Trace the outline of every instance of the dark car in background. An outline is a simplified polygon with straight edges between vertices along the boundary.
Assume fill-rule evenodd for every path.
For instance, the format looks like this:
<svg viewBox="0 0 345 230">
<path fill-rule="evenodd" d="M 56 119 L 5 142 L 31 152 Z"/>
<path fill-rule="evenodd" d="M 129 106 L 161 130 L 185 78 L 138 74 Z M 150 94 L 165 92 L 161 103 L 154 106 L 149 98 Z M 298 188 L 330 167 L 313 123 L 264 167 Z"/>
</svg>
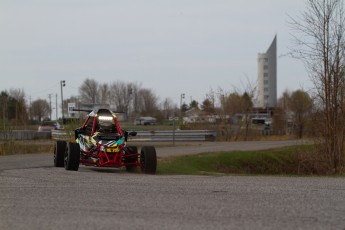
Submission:
<svg viewBox="0 0 345 230">
<path fill-rule="evenodd" d="M 40 132 L 48 131 L 57 130 L 61 128 L 61 124 L 60 126 L 59 122 L 55 121 L 44 121 L 39 125 L 38 130 Z"/>
</svg>

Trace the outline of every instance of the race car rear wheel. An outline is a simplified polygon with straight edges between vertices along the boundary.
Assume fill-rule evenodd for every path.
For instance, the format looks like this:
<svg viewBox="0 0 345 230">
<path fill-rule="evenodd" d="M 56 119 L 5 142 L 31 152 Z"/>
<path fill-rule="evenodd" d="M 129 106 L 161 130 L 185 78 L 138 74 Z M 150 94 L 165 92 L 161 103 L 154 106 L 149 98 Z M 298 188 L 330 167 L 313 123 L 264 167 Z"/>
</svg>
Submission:
<svg viewBox="0 0 345 230">
<path fill-rule="evenodd" d="M 80 148 L 78 143 L 75 143 L 69 142 L 67 145 L 64 157 L 64 165 L 66 170 L 77 171 L 78 171 L 79 167 L 80 159 Z"/>
<path fill-rule="evenodd" d="M 125 154 L 124 161 L 126 169 L 126 171 L 131 172 L 135 171 L 135 170 L 137 167 L 137 165 L 133 165 L 138 161 L 138 156 L 132 156 L 128 157 L 125 155 L 132 154 L 137 154 L 138 152 L 138 150 L 136 146 L 126 146 L 124 150 L 125 150 Z M 126 165 L 129 163 L 131 165 Z"/>
<path fill-rule="evenodd" d="M 64 155 L 66 148 L 67 143 L 64 141 L 57 141 L 54 150 L 54 166 L 57 167 L 64 167 Z"/>
<path fill-rule="evenodd" d="M 144 146 L 143 148 L 142 146 L 140 157 L 141 169 L 144 173 L 151 174 L 155 174 L 156 172 L 157 162 L 156 151 L 154 147 L 152 146 Z"/>
</svg>

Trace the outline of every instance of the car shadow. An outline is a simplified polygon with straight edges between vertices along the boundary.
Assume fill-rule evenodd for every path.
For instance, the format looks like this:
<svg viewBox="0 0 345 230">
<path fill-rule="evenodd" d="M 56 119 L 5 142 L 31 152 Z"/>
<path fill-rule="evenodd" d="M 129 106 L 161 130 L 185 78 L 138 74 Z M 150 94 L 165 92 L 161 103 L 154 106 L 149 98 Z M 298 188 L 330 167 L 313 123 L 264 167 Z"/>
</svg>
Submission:
<svg viewBox="0 0 345 230">
<path fill-rule="evenodd" d="M 105 173 L 122 173 L 126 172 L 124 168 L 112 168 L 108 167 L 110 168 L 102 167 L 103 168 L 92 166 L 83 166 L 79 168 L 79 171 L 89 172 L 91 171 Z"/>
<path fill-rule="evenodd" d="M 90 171 L 102 173 L 108 173 L 125 174 L 142 174 L 140 167 L 138 167 L 132 171 L 126 171 L 126 168 L 124 167 L 119 168 L 105 167 L 86 166 L 85 166 L 80 166 L 79 169 L 79 171 L 86 172 L 90 172 Z"/>
</svg>

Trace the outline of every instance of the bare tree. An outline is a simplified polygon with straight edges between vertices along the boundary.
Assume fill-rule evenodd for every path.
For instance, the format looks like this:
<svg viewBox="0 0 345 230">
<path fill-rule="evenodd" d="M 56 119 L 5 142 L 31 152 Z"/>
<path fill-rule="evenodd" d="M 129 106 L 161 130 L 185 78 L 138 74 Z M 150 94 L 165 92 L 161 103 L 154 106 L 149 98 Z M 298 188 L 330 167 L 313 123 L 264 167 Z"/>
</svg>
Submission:
<svg viewBox="0 0 345 230">
<path fill-rule="evenodd" d="M 104 83 L 102 84 L 100 84 L 98 88 L 98 93 L 99 103 L 105 105 L 105 104 L 109 104 L 110 96 L 109 97 L 110 93 L 110 89 L 108 84 Z"/>
<path fill-rule="evenodd" d="M 171 98 L 166 98 L 162 104 L 161 107 L 162 107 L 163 117 L 166 119 L 170 118 L 168 117 L 173 117 L 175 116 L 174 112 L 175 112 L 174 110 L 178 111 L 177 110 L 179 109 L 174 109 L 177 107 L 173 102 Z"/>
<path fill-rule="evenodd" d="M 9 118 L 9 111 L 8 106 L 10 98 L 7 91 L 2 91 L 0 94 L 0 110 L 1 108 L 0 115 L 2 123 L 1 126 L 4 130 L 6 127 L 6 125 Z"/>
<path fill-rule="evenodd" d="M 117 111 L 121 111 L 124 112 L 129 113 L 130 105 L 132 101 L 134 104 L 134 98 L 136 98 L 134 94 L 138 92 L 138 87 L 133 83 L 126 83 L 122 81 L 117 81 L 113 83 L 112 83 L 110 91 L 110 104 L 115 106 Z"/>
<path fill-rule="evenodd" d="M 245 128 L 244 140 L 247 141 L 248 139 L 250 128 L 251 123 L 252 121 L 250 115 L 252 114 L 253 110 L 253 93 L 251 94 L 246 92 L 242 94 L 241 101 L 241 114 L 242 112 Z"/>
<path fill-rule="evenodd" d="M 15 102 L 15 124 L 16 126 L 20 124 L 21 125 L 26 125 L 28 118 L 27 108 L 25 100 L 25 93 L 23 89 L 10 89 L 9 94 L 10 97 L 14 98 Z"/>
<path fill-rule="evenodd" d="M 230 93 L 227 99 L 226 107 L 229 112 L 233 117 L 237 113 L 242 115 L 242 121 L 238 123 L 238 134 L 240 134 L 240 129 L 245 131 L 240 135 L 243 135 L 245 142 L 248 138 L 250 133 L 252 120 L 251 115 L 253 112 L 254 103 L 253 102 L 256 90 L 255 83 L 250 80 L 248 76 L 245 76 L 245 81 L 241 81 L 241 88 L 233 87 L 232 93 Z M 243 128 L 244 125 L 244 129 Z"/>
<path fill-rule="evenodd" d="M 48 116 L 50 112 L 50 107 L 47 101 L 42 99 L 38 99 L 38 100 L 33 101 L 31 105 L 31 113 L 35 120 L 40 121 L 42 120 L 42 118 L 48 117 Z"/>
<path fill-rule="evenodd" d="M 322 140 L 323 151 L 328 160 L 330 166 L 336 174 L 343 170 L 345 163 L 344 145 L 345 139 L 345 77 L 344 73 L 345 59 L 345 25 L 344 0 L 307 0 L 306 9 L 299 18 L 295 19 L 291 18 L 291 27 L 295 30 L 294 37 L 297 45 L 292 50 L 293 56 L 299 58 L 304 62 L 316 90 L 316 95 L 321 123 L 320 121 L 319 133 Z"/>
<path fill-rule="evenodd" d="M 96 104 L 94 103 L 99 103 L 98 99 L 99 87 L 99 86 L 98 82 L 92 79 L 87 78 L 82 84 L 79 88 L 79 93 L 81 100 L 82 103 L 91 103 Z"/>
<path fill-rule="evenodd" d="M 140 97 L 139 104 L 139 110 L 140 114 L 145 115 L 149 115 L 156 114 L 158 109 L 158 99 L 156 95 L 154 94 L 152 90 L 148 89 L 141 89 L 139 92 L 139 99 Z"/>
<path fill-rule="evenodd" d="M 232 120 L 231 124 L 229 126 L 227 125 L 226 124 L 227 129 L 225 135 L 226 133 L 226 140 L 230 140 L 232 132 L 235 131 L 235 127 L 237 127 L 236 131 L 235 140 L 237 140 L 239 136 L 241 128 L 241 126 L 240 122 L 237 121 L 235 122 L 237 125 L 233 127 L 230 126 L 233 124 L 234 124 L 233 120 L 236 116 L 235 115 L 242 112 L 241 103 L 242 103 L 242 99 L 240 94 L 236 92 L 232 92 L 226 97 L 224 106 L 226 115 Z"/>
<path fill-rule="evenodd" d="M 291 92 L 290 92 L 287 90 L 285 90 L 280 98 L 278 98 L 278 102 L 277 103 L 278 107 L 282 108 L 285 111 L 289 110 L 288 109 L 288 102 L 291 96 Z"/>
</svg>

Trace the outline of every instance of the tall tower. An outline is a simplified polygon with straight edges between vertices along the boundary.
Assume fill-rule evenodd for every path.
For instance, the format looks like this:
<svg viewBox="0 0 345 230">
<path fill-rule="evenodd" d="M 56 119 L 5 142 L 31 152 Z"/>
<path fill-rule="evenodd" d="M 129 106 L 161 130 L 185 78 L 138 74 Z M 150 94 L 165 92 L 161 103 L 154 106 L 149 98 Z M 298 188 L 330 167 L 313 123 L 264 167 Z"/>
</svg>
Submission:
<svg viewBox="0 0 345 230">
<path fill-rule="evenodd" d="M 268 49 L 266 53 L 258 53 L 258 71 L 257 92 L 257 98 L 256 107 L 263 108 L 272 108 L 276 106 L 277 102 L 277 36 L 275 36 L 273 41 Z"/>
</svg>

